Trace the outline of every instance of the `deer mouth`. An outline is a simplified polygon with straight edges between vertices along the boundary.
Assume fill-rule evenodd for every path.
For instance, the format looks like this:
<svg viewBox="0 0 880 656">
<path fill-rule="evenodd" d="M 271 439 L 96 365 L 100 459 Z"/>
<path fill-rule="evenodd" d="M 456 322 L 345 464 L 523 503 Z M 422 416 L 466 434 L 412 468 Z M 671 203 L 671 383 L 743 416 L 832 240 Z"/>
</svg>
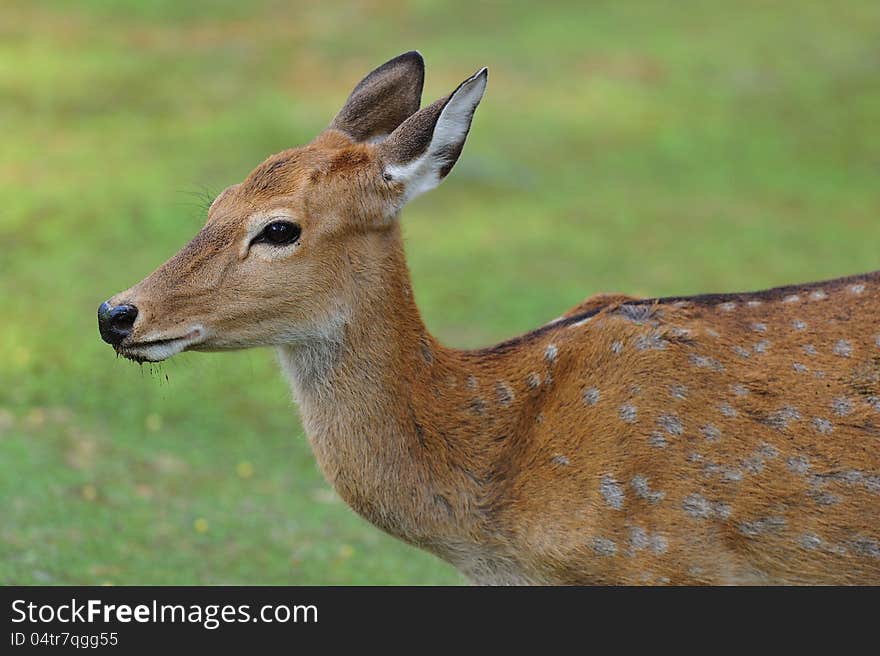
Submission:
<svg viewBox="0 0 880 656">
<path fill-rule="evenodd" d="M 125 341 L 116 348 L 117 353 L 128 359 L 138 362 L 158 362 L 164 360 L 204 341 L 205 337 L 205 331 L 201 326 L 197 326 L 184 335 L 177 337 L 149 339 L 129 342 Z"/>
</svg>

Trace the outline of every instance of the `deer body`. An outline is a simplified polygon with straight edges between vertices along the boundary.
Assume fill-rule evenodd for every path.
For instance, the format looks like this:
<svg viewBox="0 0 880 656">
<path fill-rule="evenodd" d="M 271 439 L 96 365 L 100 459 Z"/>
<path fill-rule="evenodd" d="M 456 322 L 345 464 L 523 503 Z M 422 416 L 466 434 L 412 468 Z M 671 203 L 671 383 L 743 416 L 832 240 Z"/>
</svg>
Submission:
<svg viewBox="0 0 880 656">
<path fill-rule="evenodd" d="M 338 351 L 321 375 L 302 374 L 300 358 L 286 346 L 280 352 L 319 464 L 345 501 L 373 524 L 454 564 L 480 583 L 744 583 L 863 582 L 877 579 L 880 480 L 877 443 L 880 438 L 880 327 L 854 319 L 878 313 L 876 276 L 753 294 L 657 301 L 610 297 L 510 343 L 472 352 L 443 348 L 425 330 L 412 299 L 398 235 L 393 234 L 393 280 L 381 286 L 385 300 L 369 299 L 352 325 L 371 327 L 365 334 L 338 339 Z"/>
<path fill-rule="evenodd" d="M 397 216 L 404 200 L 440 181 L 458 157 L 481 91 L 479 73 L 446 99 L 420 111 L 411 102 L 421 94 L 421 58 L 410 52 L 365 77 L 329 130 L 305 148 L 276 155 L 216 200 L 204 230 L 180 253 L 143 282 L 102 306 L 102 336 L 132 359 L 161 359 L 182 349 L 215 350 L 274 344 L 321 470 L 346 502 L 374 525 L 453 564 L 475 582 L 493 584 L 564 583 L 879 583 L 880 576 L 880 278 L 878 274 L 758 293 L 673 299 L 597 296 L 536 331 L 491 348 L 468 352 L 444 347 L 427 332 L 414 301 Z M 295 221 L 302 236 L 269 249 L 262 237 L 270 224 Z M 373 94 L 387 107 L 371 117 Z M 253 282 L 266 265 L 273 273 Z M 205 298 L 223 301 L 206 310 Z"/>
</svg>

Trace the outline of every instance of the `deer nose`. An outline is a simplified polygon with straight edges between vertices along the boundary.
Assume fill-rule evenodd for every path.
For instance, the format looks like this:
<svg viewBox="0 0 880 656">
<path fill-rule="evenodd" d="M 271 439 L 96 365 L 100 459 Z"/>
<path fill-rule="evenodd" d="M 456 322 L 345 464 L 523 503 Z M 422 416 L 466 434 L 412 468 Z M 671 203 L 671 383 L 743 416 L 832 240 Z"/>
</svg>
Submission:
<svg viewBox="0 0 880 656">
<path fill-rule="evenodd" d="M 98 309 L 98 322 L 100 335 L 104 341 L 114 346 L 118 346 L 132 331 L 133 325 L 138 315 L 138 309 L 133 305 L 119 305 L 115 307 L 111 307 L 108 302 L 103 302 Z"/>
</svg>

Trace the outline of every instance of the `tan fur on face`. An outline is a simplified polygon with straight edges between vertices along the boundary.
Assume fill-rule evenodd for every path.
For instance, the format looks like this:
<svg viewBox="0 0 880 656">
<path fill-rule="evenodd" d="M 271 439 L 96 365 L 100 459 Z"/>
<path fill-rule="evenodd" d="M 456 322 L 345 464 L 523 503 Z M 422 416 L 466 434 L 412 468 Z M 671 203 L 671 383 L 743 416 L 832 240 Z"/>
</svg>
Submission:
<svg viewBox="0 0 880 656">
<path fill-rule="evenodd" d="M 224 191 L 211 207 L 206 226 L 177 254 L 144 281 L 111 299 L 111 304 L 129 303 L 138 306 L 141 317 L 130 340 L 135 341 L 145 335 L 176 335 L 191 325 L 205 326 L 208 337 L 193 349 L 209 350 L 283 344 L 310 339 L 329 323 L 338 324 L 353 303 L 353 279 L 359 274 L 350 245 L 368 240 L 389 229 L 388 208 L 396 192 L 393 185 L 383 180 L 371 146 L 354 143 L 339 131 L 328 130 L 306 147 L 288 150 L 270 157 L 241 183 Z M 248 247 L 254 232 L 274 218 L 295 221 L 303 231 L 298 245 L 280 249 L 265 245 Z"/>
</svg>

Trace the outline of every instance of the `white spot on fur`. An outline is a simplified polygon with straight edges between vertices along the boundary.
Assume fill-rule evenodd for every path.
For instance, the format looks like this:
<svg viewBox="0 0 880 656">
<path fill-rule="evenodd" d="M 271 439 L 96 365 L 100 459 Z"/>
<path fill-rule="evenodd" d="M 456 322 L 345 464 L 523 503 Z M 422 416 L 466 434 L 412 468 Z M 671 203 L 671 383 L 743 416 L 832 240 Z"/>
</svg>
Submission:
<svg viewBox="0 0 880 656">
<path fill-rule="evenodd" d="M 642 527 L 632 527 L 630 530 L 630 538 L 631 552 L 633 552 L 647 548 L 649 542 L 647 532 Z"/>
<path fill-rule="evenodd" d="M 592 387 L 584 390 L 583 395 L 583 400 L 585 404 L 590 405 L 595 405 L 599 401 L 600 397 L 600 392 L 596 387 Z"/>
<path fill-rule="evenodd" d="M 751 300 L 747 302 L 748 307 L 752 308 L 761 306 L 763 304 L 762 301 L 758 300 Z"/>
<path fill-rule="evenodd" d="M 546 361 L 550 363 L 554 363 L 557 359 L 558 351 L 557 347 L 551 343 L 546 347 L 544 356 Z"/>
<path fill-rule="evenodd" d="M 741 346 L 737 345 L 732 347 L 732 349 L 735 353 L 741 357 L 746 359 L 751 357 L 751 352 L 747 349 Z"/>
<path fill-rule="evenodd" d="M 820 538 L 816 534 L 810 533 L 806 533 L 798 537 L 798 543 L 803 547 L 807 549 L 813 550 L 817 549 L 821 546 L 822 542 Z"/>
<path fill-rule="evenodd" d="M 715 441 L 719 439 L 721 435 L 721 431 L 717 427 L 712 424 L 706 424 L 700 429 L 701 433 L 706 440 L 711 441 Z"/>
<path fill-rule="evenodd" d="M 600 537 L 594 537 L 592 543 L 593 551 L 599 555 L 608 556 L 614 556 L 617 551 L 616 543 L 612 540 Z"/>
<path fill-rule="evenodd" d="M 724 368 L 722 364 L 717 360 L 713 358 L 695 353 L 691 353 L 689 356 L 689 360 L 692 365 L 701 368 L 710 368 L 717 371 L 722 371 Z"/>
<path fill-rule="evenodd" d="M 762 534 L 779 532 L 786 524 L 784 517 L 778 516 L 769 516 L 746 522 L 741 522 L 738 526 L 740 533 L 748 537 L 756 537 Z"/>
<path fill-rule="evenodd" d="M 817 350 L 814 345 L 810 344 L 806 344 L 801 347 L 804 353 L 809 356 L 813 356 L 817 355 Z"/>
<path fill-rule="evenodd" d="M 822 290 L 815 290 L 810 293 L 810 298 L 817 301 L 827 299 L 827 294 Z"/>
<path fill-rule="evenodd" d="M 526 380 L 527 387 L 530 389 L 534 389 L 538 388 L 541 384 L 541 377 L 537 372 L 533 372 L 529 374 Z"/>
<path fill-rule="evenodd" d="M 624 347 L 622 342 L 618 341 L 614 341 L 611 346 L 611 351 L 616 354 L 620 354 L 623 350 Z"/>
<path fill-rule="evenodd" d="M 514 400 L 515 396 L 513 391 L 509 384 L 502 381 L 496 382 L 496 398 L 499 404 L 505 407 L 509 407 Z"/>
<path fill-rule="evenodd" d="M 818 489 L 811 489 L 808 493 L 815 502 L 821 505 L 833 505 L 839 503 L 840 499 L 838 496 L 829 492 Z"/>
<path fill-rule="evenodd" d="M 785 303 L 795 303 L 800 301 L 801 299 L 799 295 L 795 294 L 787 296 L 783 299 L 784 304 Z"/>
<path fill-rule="evenodd" d="M 634 423 L 637 418 L 637 409 L 633 405 L 629 404 L 625 404 L 620 406 L 619 411 L 619 415 L 622 420 L 628 423 Z"/>
<path fill-rule="evenodd" d="M 721 310 L 725 312 L 731 312 L 736 308 L 736 304 L 733 302 L 725 302 L 718 305 L 717 307 Z"/>
<path fill-rule="evenodd" d="M 639 474 L 633 477 L 631 481 L 631 485 L 635 492 L 637 497 L 647 500 L 649 503 L 654 504 L 659 502 L 665 497 L 665 493 L 660 491 L 651 491 L 647 477 Z"/>
<path fill-rule="evenodd" d="M 731 510 L 730 506 L 722 502 L 713 502 L 708 500 L 698 493 L 693 493 L 684 498 L 682 505 L 683 510 L 689 515 L 696 518 L 703 519 L 715 518 L 720 519 L 725 519 L 730 516 Z"/>
<path fill-rule="evenodd" d="M 792 324 L 794 329 L 800 331 L 802 331 L 806 329 L 807 325 L 804 321 L 800 320 L 794 320 Z"/>
<path fill-rule="evenodd" d="M 604 474 L 600 482 L 600 492 L 607 505 L 615 509 L 622 509 L 625 498 L 623 487 L 619 484 L 611 474 Z"/>
<path fill-rule="evenodd" d="M 640 351 L 649 350 L 665 350 L 669 342 L 656 333 L 650 333 L 646 335 L 639 335 L 635 340 L 635 348 Z"/>
<path fill-rule="evenodd" d="M 741 481 L 743 478 L 743 474 L 740 470 L 736 469 L 728 469 L 724 469 L 723 478 L 728 481 L 735 482 Z"/>
<path fill-rule="evenodd" d="M 671 435 L 680 436 L 683 431 L 683 427 L 679 418 L 673 413 L 661 415 L 657 420 L 657 425 Z"/>
<path fill-rule="evenodd" d="M 753 352 L 760 354 L 766 353 L 766 352 L 770 346 L 770 342 L 767 340 L 762 340 L 757 342 L 753 348 Z"/>
<path fill-rule="evenodd" d="M 764 323 L 760 322 L 756 322 L 751 325 L 752 329 L 757 332 L 761 332 L 762 333 L 767 331 L 767 325 Z"/>
<path fill-rule="evenodd" d="M 844 397 L 838 397 L 833 400 L 831 406 L 835 414 L 839 416 L 845 416 L 851 413 L 853 409 L 853 403 L 848 399 Z"/>
<path fill-rule="evenodd" d="M 774 446 L 766 442 L 762 442 L 759 447 L 758 451 L 763 457 L 771 459 L 776 458 L 779 454 L 779 450 Z M 797 416 L 798 419 L 800 417 L 797 411 L 793 411 Z"/>
<path fill-rule="evenodd" d="M 730 387 L 736 396 L 743 397 L 749 395 L 749 390 L 745 385 L 741 384 L 735 384 Z"/>
<path fill-rule="evenodd" d="M 666 538 L 659 534 L 650 534 L 641 527 L 635 526 L 630 528 L 630 546 L 629 555 L 633 555 L 640 550 L 649 549 L 656 554 L 661 554 L 667 551 L 668 547 L 668 542 Z"/>
<path fill-rule="evenodd" d="M 684 385 L 678 384 L 670 386 L 670 393 L 674 398 L 681 399 L 686 399 L 688 396 L 688 388 Z"/>
<path fill-rule="evenodd" d="M 809 470 L 810 466 L 808 458 L 804 456 L 792 456 L 787 459 L 786 463 L 789 470 L 795 473 L 804 474 Z"/>
<path fill-rule="evenodd" d="M 469 407 L 470 411 L 474 414 L 482 416 L 486 413 L 487 407 L 485 400 L 481 398 L 475 398 L 470 401 Z"/>
<path fill-rule="evenodd" d="M 863 293 L 865 289 L 865 284 L 854 284 L 849 287 L 849 292 L 855 295 L 858 295 Z"/>
<path fill-rule="evenodd" d="M 833 348 L 833 352 L 837 355 L 841 357 L 850 357 L 852 354 L 852 345 L 848 340 L 842 339 L 836 342 Z"/>
<path fill-rule="evenodd" d="M 551 458 L 551 462 L 558 465 L 563 466 L 568 466 L 570 463 L 569 459 L 565 456 L 560 454 L 556 454 Z"/>
<path fill-rule="evenodd" d="M 735 408 L 733 408 L 730 404 L 726 403 L 722 403 L 718 408 L 722 415 L 732 418 L 737 416 L 737 412 Z"/>
<path fill-rule="evenodd" d="M 616 309 L 615 313 L 621 316 L 627 320 L 641 325 L 654 316 L 657 311 L 655 307 L 644 305 L 631 305 L 625 304 L 620 306 Z"/>
<path fill-rule="evenodd" d="M 790 406 L 783 406 L 782 408 L 769 414 L 766 421 L 768 425 L 778 430 L 782 430 L 787 429 L 790 422 L 800 420 L 801 416 L 798 410 Z"/>
<path fill-rule="evenodd" d="M 794 363 L 793 364 L 793 368 L 796 372 L 800 373 L 804 373 L 808 371 L 809 370 L 807 366 L 801 363 L 797 362 L 796 362 Z"/>
<path fill-rule="evenodd" d="M 737 482 L 742 480 L 743 476 L 742 472 L 737 469 L 732 469 L 714 462 L 708 462 L 704 465 L 703 472 L 705 476 L 721 476 L 726 481 Z"/>
<path fill-rule="evenodd" d="M 833 424 L 829 420 L 822 418 L 817 417 L 812 420 L 812 424 L 816 430 L 821 433 L 825 434 L 829 433 L 833 431 Z"/>
</svg>

